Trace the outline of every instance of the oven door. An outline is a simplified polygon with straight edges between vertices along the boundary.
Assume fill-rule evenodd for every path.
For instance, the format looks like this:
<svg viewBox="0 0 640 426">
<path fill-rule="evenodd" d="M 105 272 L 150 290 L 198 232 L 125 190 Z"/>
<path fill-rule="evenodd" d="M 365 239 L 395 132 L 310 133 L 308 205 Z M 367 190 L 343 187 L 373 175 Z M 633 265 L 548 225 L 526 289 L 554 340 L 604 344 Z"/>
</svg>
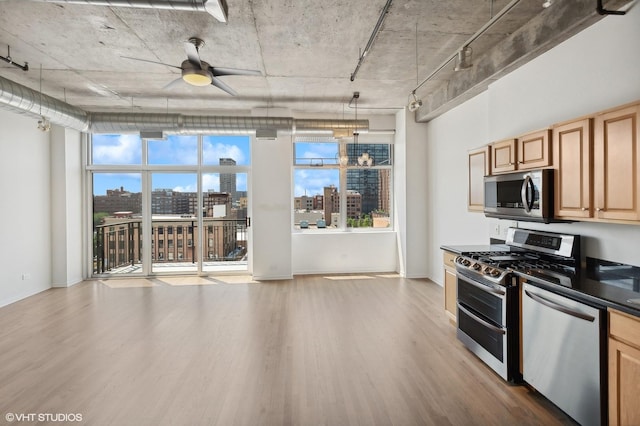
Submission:
<svg viewBox="0 0 640 426">
<path fill-rule="evenodd" d="M 510 380 L 507 367 L 507 348 L 508 340 L 506 315 L 507 311 L 507 298 L 506 289 L 499 289 L 485 285 L 459 273 L 458 277 L 457 320 L 458 327 L 457 336 L 470 350 L 506 380 Z"/>
</svg>

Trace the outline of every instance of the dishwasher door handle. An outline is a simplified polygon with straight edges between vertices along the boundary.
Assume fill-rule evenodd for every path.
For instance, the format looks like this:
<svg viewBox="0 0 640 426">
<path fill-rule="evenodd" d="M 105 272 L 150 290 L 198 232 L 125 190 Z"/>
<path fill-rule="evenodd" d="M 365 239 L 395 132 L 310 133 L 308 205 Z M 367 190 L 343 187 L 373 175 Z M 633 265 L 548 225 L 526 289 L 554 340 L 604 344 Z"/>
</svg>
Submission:
<svg viewBox="0 0 640 426">
<path fill-rule="evenodd" d="M 469 316 L 474 320 L 480 323 L 491 330 L 495 332 L 503 335 L 507 333 L 506 332 L 505 330 L 499 327 L 497 327 L 484 320 L 471 312 L 460 304 L 460 302 L 457 302 L 457 307 L 462 311 Z"/>
<path fill-rule="evenodd" d="M 588 315 L 578 311 L 572 309 L 556 302 L 524 289 L 525 294 L 530 298 L 537 302 L 546 306 L 550 308 L 572 316 L 577 318 L 591 322 L 595 321 L 595 317 Z"/>
</svg>

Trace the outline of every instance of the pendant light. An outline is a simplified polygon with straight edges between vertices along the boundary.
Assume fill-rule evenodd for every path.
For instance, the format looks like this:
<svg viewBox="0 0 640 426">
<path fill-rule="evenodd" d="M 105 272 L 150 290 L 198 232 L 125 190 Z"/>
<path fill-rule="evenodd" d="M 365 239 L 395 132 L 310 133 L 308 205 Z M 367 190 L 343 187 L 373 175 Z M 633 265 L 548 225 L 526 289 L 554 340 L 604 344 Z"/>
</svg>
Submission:
<svg viewBox="0 0 640 426">
<path fill-rule="evenodd" d="M 353 135 L 354 139 L 355 151 L 358 152 L 358 144 L 359 134 L 357 130 L 358 110 L 358 103 L 357 103 L 359 96 L 359 92 L 354 92 L 353 98 L 355 99 L 355 126 Z M 369 167 L 373 165 L 373 159 L 368 152 L 364 152 L 357 157 L 357 165 L 362 166 Z"/>
</svg>

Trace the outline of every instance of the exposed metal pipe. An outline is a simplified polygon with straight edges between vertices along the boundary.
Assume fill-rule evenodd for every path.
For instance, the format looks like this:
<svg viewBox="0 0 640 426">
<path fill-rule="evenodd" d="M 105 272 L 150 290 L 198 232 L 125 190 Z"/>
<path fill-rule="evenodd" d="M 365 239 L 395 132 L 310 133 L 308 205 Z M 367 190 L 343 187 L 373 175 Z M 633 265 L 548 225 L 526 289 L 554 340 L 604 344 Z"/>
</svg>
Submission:
<svg viewBox="0 0 640 426">
<path fill-rule="evenodd" d="M 380 29 L 385 18 L 389 8 L 393 0 L 387 0 L 375 27 L 364 50 L 360 56 L 356 67 L 350 78 L 351 81 L 354 81 L 359 69 L 363 62 L 365 57 L 371 48 Z"/>
<path fill-rule="evenodd" d="M 464 49 L 468 48 L 468 46 L 485 32 L 521 1 L 519 0 L 513 0 L 500 11 L 477 31 L 458 49 L 450 56 L 437 68 L 416 86 L 411 93 L 414 94 L 423 85 L 432 78 L 454 59 L 458 56 L 458 52 Z"/>
<path fill-rule="evenodd" d="M 41 93 L 6 79 L 0 75 L 0 108 L 7 109 L 17 113 L 26 115 L 39 119 L 43 116 L 47 117 L 52 123 L 85 132 L 89 130 L 89 125 L 88 116 L 86 112 L 80 109 Z"/>
<path fill-rule="evenodd" d="M 335 130 L 357 128 L 363 132 L 367 132 L 369 128 L 369 120 L 307 119 L 296 119 L 289 117 L 270 117 L 202 116 L 162 113 L 98 112 L 88 113 L 78 108 L 0 76 L 0 108 L 39 119 L 45 116 L 51 123 L 85 132 L 102 133 L 134 132 L 160 130 L 168 133 L 191 134 L 211 133 L 234 134 L 246 134 L 259 130 L 279 130 L 302 134 L 330 133 Z"/>
<path fill-rule="evenodd" d="M 182 11 L 202 11 L 208 13 L 221 22 L 227 22 L 228 9 L 226 0 L 184 0 L 180 1 L 172 0 L 30 0 L 35 1 L 53 3 L 82 4 L 115 7 L 144 8 L 159 9 L 164 9 Z"/>
</svg>

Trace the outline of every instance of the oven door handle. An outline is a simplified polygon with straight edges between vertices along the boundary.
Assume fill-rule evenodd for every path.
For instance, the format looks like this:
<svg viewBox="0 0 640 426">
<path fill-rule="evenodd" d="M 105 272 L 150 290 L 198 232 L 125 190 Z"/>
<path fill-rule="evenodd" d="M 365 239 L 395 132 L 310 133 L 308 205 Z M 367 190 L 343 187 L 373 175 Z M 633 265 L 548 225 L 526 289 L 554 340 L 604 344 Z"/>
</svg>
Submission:
<svg viewBox="0 0 640 426">
<path fill-rule="evenodd" d="M 530 213 L 533 205 L 533 201 L 535 189 L 533 183 L 531 176 L 527 175 L 524 179 L 521 190 L 521 196 L 524 208 L 526 213 Z M 530 187 L 531 191 L 528 191 Z M 529 198 L 529 193 L 531 195 Z"/>
<path fill-rule="evenodd" d="M 493 331 L 502 335 L 507 334 L 505 330 L 490 323 L 471 312 L 460 304 L 460 302 L 456 302 L 458 309 L 460 310 L 473 319 Z"/>
<path fill-rule="evenodd" d="M 499 296 L 504 296 L 505 292 L 498 289 L 495 289 L 471 280 L 464 279 L 463 281 L 480 289 L 483 291 L 495 294 Z"/>
<path fill-rule="evenodd" d="M 543 297 L 537 294 L 529 292 L 528 290 L 524 290 L 525 294 L 530 298 L 537 302 L 546 306 L 550 308 L 575 317 L 581 319 L 591 322 L 595 321 L 595 317 L 588 315 L 578 311 L 574 310 L 556 302 Z"/>
</svg>

